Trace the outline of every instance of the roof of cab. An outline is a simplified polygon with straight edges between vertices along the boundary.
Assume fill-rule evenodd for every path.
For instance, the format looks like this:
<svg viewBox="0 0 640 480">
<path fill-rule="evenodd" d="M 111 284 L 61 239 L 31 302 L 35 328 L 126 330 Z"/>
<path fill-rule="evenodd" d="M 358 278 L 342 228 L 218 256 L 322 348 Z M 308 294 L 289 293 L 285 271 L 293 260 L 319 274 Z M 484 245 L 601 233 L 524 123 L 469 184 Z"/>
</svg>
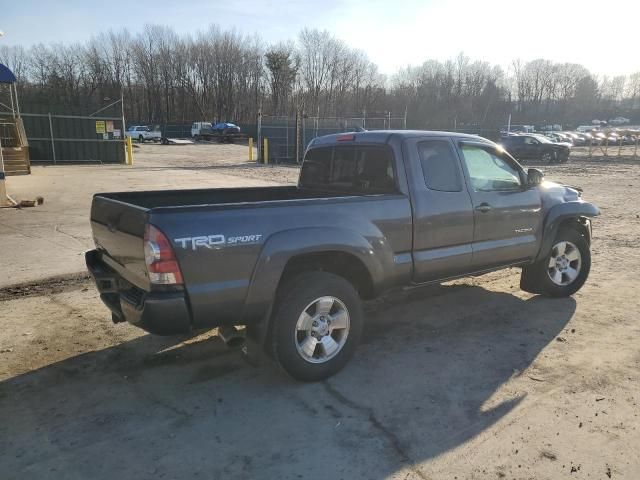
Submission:
<svg viewBox="0 0 640 480">
<path fill-rule="evenodd" d="M 353 139 L 349 138 L 346 142 L 387 143 L 392 136 L 403 138 L 428 137 L 452 137 L 460 139 L 465 139 L 484 142 L 489 142 L 491 141 L 477 135 L 468 134 L 456 132 L 416 130 L 371 130 L 373 131 L 350 132 L 337 133 L 318 137 L 312 140 L 308 147 L 314 146 L 335 144 L 344 142 L 344 137 L 353 135 Z"/>
</svg>

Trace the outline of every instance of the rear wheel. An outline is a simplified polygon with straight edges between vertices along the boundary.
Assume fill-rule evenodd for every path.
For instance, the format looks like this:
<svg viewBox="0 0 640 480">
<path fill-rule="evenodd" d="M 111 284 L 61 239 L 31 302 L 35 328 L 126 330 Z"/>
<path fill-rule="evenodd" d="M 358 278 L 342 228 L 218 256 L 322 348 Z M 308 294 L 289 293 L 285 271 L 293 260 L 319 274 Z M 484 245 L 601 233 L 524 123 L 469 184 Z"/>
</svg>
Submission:
<svg viewBox="0 0 640 480">
<path fill-rule="evenodd" d="M 580 289 L 586 281 L 590 271 L 591 259 L 590 249 L 585 237 L 575 230 L 571 229 L 563 229 L 559 231 L 549 255 L 535 264 L 523 269 L 523 282 L 534 288 L 525 288 L 525 290 L 537 292 L 554 297 L 564 297 L 572 295 Z"/>
<path fill-rule="evenodd" d="M 325 272 L 310 272 L 297 276 L 284 286 L 277 302 L 274 319 L 273 342 L 274 357 L 283 369 L 295 379 L 303 381 L 317 381 L 330 377 L 344 367 L 353 354 L 359 342 L 363 324 L 362 304 L 359 295 L 351 283 L 339 276 Z"/>
</svg>

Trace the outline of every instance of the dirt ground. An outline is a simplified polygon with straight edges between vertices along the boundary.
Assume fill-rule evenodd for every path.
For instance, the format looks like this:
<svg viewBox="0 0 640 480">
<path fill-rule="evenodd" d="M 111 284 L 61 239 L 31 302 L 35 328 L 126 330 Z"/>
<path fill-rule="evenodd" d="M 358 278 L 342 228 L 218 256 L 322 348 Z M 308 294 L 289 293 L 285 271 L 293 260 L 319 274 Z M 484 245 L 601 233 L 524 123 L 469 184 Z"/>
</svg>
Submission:
<svg viewBox="0 0 640 480">
<path fill-rule="evenodd" d="M 26 282 L 37 282 L 44 278 L 75 273 L 85 270 L 83 252 L 93 247 L 89 218 L 92 194 L 99 192 L 137 190 L 204 188 L 270 185 L 296 181 L 298 169 L 290 167 L 257 166 L 248 162 L 248 146 L 205 144 L 178 146 L 143 144 L 134 152 L 134 165 L 91 165 L 33 166 L 31 175 L 7 178 L 7 188 L 10 194 L 18 200 L 44 196 L 43 206 L 26 209 L 0 209 L 0 264 L 5 268 L 0 277 L 0 287 Z M 42 254 L 55 250 L 55 256 Z"/>
<path fill-rule="evenodd" d="M 561 166 L 542 167 L 548 178 L 584 187 L 584 196 L 599 205 L 603 215 L 594 222 L 593 268 L 586 286 L 571 299 L 548 299 L 520 292 L 516 268 L 434 287 L 395 293 L 367 304 L 364 340 L 350 364 L 331 380 L 314 384 L 296 384 L 268 363 L 256 368 L 246 364 L 238 351 L 226 349 L 213 331 L 191 338 L 165 338 L 148 335 L 126 324 L 113 325 L 92 284 L 83 277 L 0 290 L 0 479 L 38 478 L 83 479 L 139 478 L 274 479 L 479 479 L 640 478 L 640 340 L 639 309 L 640 233 L 640 161 L 580 159 Z M 293 181 L 296 173 L 292 168 L 257 169 L 232 165 L 199 165 L 194 184 L 214 181 Z M 187 178 L 189 158 L 178 161 L 159 146 L 149 146 L 151 164 L 127 169 L 121 189 L 132 188 L 151 172 L 175 172 Z M 86 204 L 73 213 L 87 215 Z M 135 178 L 137 168 L 149 169 Z"/>
</svg>

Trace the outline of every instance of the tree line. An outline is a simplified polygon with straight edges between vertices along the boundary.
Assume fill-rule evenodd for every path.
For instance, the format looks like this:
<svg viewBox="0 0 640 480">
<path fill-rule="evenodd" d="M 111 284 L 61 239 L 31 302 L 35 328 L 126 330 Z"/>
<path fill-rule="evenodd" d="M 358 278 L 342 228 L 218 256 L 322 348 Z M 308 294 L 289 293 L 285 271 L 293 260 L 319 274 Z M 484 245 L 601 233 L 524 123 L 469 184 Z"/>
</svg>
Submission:
<svg viewBox="0 0 640 480">
<path fill-rule="evenodd" d="M 539 59 L 526 62 L 516 60 L 507 69 L 460 55 L 447 61 L 427 60 L 421 65 L 408 67 L 388 76 L 383 75 L 363 51 L 352 48 L 326 31 L 303 29 L 295 40 L 267 45 L 256 35 L 246 35 L 214 25 L 207 30 L 191 35 L 178 35 L 170 27 L 149 25 L 135 35 L 126 30 L 103 32 L 85 43 L 0 47 L 0 62 L 8 66 L 18 78 L 21 101 L 25 105 L 44 105 L 50 109 L 92 112 L 123 96 L 126 118 L 147 123 L 189 122 L 202 120 L 253 123 L 259 111 L 272 115 L 292 115 L 299 111 L 311 116 L 339 117 L 381 114 L 390 111 L 397 115 L 407 114 L 408 128 L 492 128 L 504 124 L 509 113 L 514 123 L 552 123 L 575 124 L 622 115 L 640 123 L 640 72 L 628 76 L 598 77 L 580 65 Z"/>
</svg>

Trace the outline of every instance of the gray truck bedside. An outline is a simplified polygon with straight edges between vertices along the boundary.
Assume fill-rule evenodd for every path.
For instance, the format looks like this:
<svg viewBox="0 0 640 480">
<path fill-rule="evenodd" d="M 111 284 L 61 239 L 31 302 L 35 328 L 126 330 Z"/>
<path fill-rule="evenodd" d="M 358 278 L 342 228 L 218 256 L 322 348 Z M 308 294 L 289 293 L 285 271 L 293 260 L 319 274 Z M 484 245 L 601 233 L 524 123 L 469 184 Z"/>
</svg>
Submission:
<svg viewBox="0 0 640 480">
<path fill-rule="evenodd" d="M 127 321 L 153 333 L 169 335 L 219 326 L 223 338 L 234 334 L 234 326 L 245 325 L 250 353 L 266 351 L 294 378 L 310 381 L 326 378 L 341 369 L 356 349 L 363 326 L 362 301 L 394 288 L 440 281 L 512 266 L 522 267 L 521 287 L 528 292 L 561 297 L 575 293 L 586 281 L 590 268 L 591 218 L 600 214 L 596 206 L 584 201 L 577 189 L 543 180 L 541 172 L 531 168 L 527 173 L 504 149 L 481 137 L 445 132 L 405 131 L 373 131 L 317 137 L 308 147 L 297 186 L 109 193 L 95 194 L 90 214 L 96 249 L 86 253 L 87 264 L 114 322 Z"/>
</svg>

